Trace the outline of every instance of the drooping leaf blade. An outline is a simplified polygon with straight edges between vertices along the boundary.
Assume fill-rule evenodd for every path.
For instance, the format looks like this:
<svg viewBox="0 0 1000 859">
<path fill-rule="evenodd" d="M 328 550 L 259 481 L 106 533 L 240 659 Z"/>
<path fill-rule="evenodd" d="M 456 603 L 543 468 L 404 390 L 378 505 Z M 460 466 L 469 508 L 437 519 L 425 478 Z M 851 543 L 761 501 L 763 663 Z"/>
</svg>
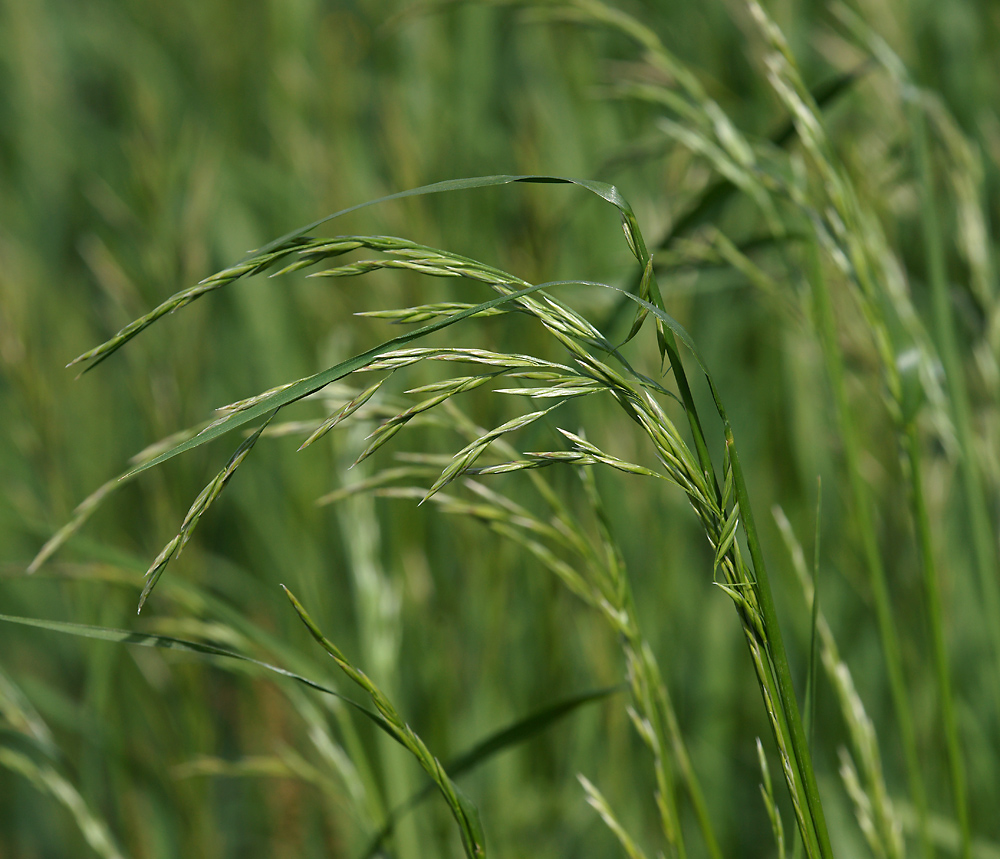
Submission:
<svg viewBox="0 0 1000 859">
<path fill-rule="evenodd" d="M 342 216 L 389 201 L 432 194 L 497 186 L 516 183 L 561 184 L 573 184 L 591 191 L 617 207 L 624 213 L 632 213 L 631 207 L 612 184 L 597 181 L 545 175 L 513 175 L 499 174 L 459 179 L 447 180 L 391 194 L 345 208 L 290 232 L 247 254 L 237 265 L 243 264 L 256 256 L 271 253 L 285 244 L 309 233 L 318 227 Z"/>
<path fill-rule="evenodd" d="M 495 175 L 443 181 L 391 194 L 343 209 L 296 229 L 256 250 L 251 251 L 238 262 L 207 278 L 195 286 L 186 288 L 173 295 L 144 316 L 131 322 L 106 342 L 76 357 L 67 366 L 86 364 L 80 375 L 91 370 L 160 318 L 246 275 L 251 275 L 264 270 L 296 250 L 301 244 L 301 238 L 317 227 L 344 215 L 388 201 L 423 195 L 517 183 L 570 184 L 585 188 L 618 208 L 625 223 L 635 226 L 635 217 L 630 206 L 613 185 L 597 181 L 542 175 Z M 633 252 L 638 254 L 633 244 Z"/>
<path fill-rule="evenodd" d="M 85 638 L 110 642 L 183 651 L 205 656 L 222 657 L 249 663 L 257 667 L 289 678 L 318 691 L 337 697 L 364 715 L 389 735 L 395 737 L 392 730 L 381 716 L 369 710 L 352 699 L 325 685 L 283 668 L 228 649 L 205 643 L 145 632 L 140 632 L 59 621 L 6 615 L 0 614 L 0 621 L 12 623 Z"/>
</svg>

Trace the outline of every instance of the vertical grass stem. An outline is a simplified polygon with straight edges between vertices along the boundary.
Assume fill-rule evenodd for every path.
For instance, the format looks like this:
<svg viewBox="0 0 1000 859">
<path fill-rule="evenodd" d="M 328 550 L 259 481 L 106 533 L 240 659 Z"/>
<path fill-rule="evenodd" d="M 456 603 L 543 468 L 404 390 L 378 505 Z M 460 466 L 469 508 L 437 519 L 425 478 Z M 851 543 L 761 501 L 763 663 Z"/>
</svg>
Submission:
<svg viewBox="0 0 1000 859">
<path fill-rule="evenodd" d="M 937 344 L 945 372 L 952 415 L 961 456 L 959 466 L 986 622 L 994 655 L 993 686 L 1000 702 L 1000 572 L 994 547 L 996 536 L 995 527 L 991 524 L 985 489 L 974 452 L 971 410 L 957 339 L 945 268 L 944 250 L 938 221 L 926 123 L 922 106 L 914 97 L 909 104 L 915 160 L 921 196 L 921 218 Z"/>
<path fill-rule="evenodd" d="M 845 385 L 843 359 L 837 344 L 832 304 L 815 242 L 808 242 L 808 273 L 812 286 L 815 317 L 827 371 L 831 383 L 855 515 L 863 547 L 881 641 L 906 767 L 911 796 L 918 813 L 918 830 L 922 855 L 927 859 L 935 856 L 927 825 L 928 809 L 926 791 L 920 770 L 912 708 L 904 679 L 898 634 L 891 610 L 885 574 L 880 555 L 868 495 L 861 476 L 859 444 Z"/>
</svg>

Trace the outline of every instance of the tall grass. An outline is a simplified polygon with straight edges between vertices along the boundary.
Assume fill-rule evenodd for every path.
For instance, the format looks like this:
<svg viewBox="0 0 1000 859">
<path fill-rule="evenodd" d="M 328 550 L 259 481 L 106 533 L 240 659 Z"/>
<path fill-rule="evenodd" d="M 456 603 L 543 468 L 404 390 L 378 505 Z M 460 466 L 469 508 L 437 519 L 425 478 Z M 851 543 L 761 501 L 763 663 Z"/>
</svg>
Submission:
<svg viewBox="0 0 1000 859">
<path fill-rule="evenodd" d="M 223 7 L 181 6 L 195 33 L 140 10 L 99 20 L 10 3 L 2 10 L 11 89 L 3 196 L 23 203 L 3 232 L 1 349 L 7 424 L 2 714 L 0 846 L 18 855 L 575 855 L 996 855 L 997 535 L 998 306 L 992 251 L 997 125 L 986 78 L 937 96 L 891 5 L 815 19 L 804 6 L 776 24 L 761 7 L 640 11 L 579 1 L 444 7 L 376 28 L 385 10 L 360 4 L 333 13 L 304 3 L 254 9 L 228 47 L 208 38 Z M 32 117 L 65 115 L 100 144 L 78 156 Z M 370 198 L 285 235 L 203 280 L 204 272 L 293 223 Z M 50 364 L 69 343 L 85 376 L 71 386 Z M 58 278 L 92 285 L 90 296 L 37 287 Z M 811 570 L 799 535 L 816 532 Z M 962 20 L 997 26 L 971 4 Z M 181 92 L 189 124 L 171 122 Z"/>
</svg>

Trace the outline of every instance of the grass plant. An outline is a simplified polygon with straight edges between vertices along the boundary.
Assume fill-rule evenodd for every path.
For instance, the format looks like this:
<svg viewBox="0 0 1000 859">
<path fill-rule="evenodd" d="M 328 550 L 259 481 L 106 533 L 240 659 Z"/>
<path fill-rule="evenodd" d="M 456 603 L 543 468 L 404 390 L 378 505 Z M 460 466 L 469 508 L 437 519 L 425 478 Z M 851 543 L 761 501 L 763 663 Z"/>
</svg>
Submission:
<svg viewBox="0 0 1000 859">
<path fill-rule="evenodd" d="M 181 76 L 143 50 L 96 64 L 103 39 L 162 48 L 185 34 L 135 8 L 101 28 L 81 17 L 76 38 L 40 9 L 3 5 L 0 40 L 18 77 L 0 156 L 18 169 L 2 177 L 0 200 L 24 196 L 25 218 L 3 226 L 0 408 L 10 416 L 5 454 L 3 668 L 0 674 L 0 853 L 13 855 L 536 856 L 995 856 L 999 685 L 1000 303 L 993 263 L 1000 122 L 990 101 L 947 85 L 938 96 L 892 16 L 899 4 L 780 18 L 758 4 L 671 13 L 591 0 L 436 5 L 378 28 L 379 3 L 320 11 L 307 2 L 253 11 L 231 52 L 208 42 Z M 78 123 L 120 143 L 126 161 L 91 165 L 77 206 L 66 147 L 41 135 L 22 108 L 34 91 L 42 114 L 56 117 L 76 92 L 41 60 L 49 43 L 82 70 Z M 19 289 L 52 276 L 36 216 L 62 203 L 75 249 L 59 278 L 89 277 L 91 297 Z M 55 348 L 43 335 L 62 317 L 64 343 L 102 342 L 69 363 L 83 376 L 72 389 L 49 371 Z M 350 199 L 368 199 L 291 231 L 172 295 L 246 246 Z M 210 136 L 170 124 L 172 92 L 183 92 Z M 231 72 L 263 54 L 274 71 L 252 81 Z M 192 2 L 185 13 L 213 31 L 213 11 Z M 344 74 L 343 88 L 310 81 L 315 69 Z M 134 74 L 135 93 L 118 89 L 116 61 Z M 797 533 L 816 532 L 812 570 Z M 378 141 L 361 152 L 343 122 Z M 248 130 L 240 147 L 226 141 L 227 122 Z M 142 450 L 121 470 L 121 446 Z M 967 20 L 991 20 L 972 2 Z M 773 509 L 776 530 L 753 509 Z"/>
</svg>

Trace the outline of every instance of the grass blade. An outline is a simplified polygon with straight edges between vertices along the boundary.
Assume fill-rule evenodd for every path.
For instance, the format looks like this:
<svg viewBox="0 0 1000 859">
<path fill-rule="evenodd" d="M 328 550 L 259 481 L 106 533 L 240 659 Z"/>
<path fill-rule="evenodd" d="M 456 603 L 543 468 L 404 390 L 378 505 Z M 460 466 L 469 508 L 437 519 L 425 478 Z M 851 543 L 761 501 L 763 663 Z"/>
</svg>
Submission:
<svg viewBox="0 0 1000 859">
<path fill-rule="evenodd" d="M 365 716 L 389 735 L 396 736 L 384 719 L 346 696 L 329 687 L 291 671 L 228 649 L 205 643 L 156 634 L 58 621 L 5 615 L 0 614 L 0 621 L 96 640 L 194 653 L 203 656 L 221 657 L 241 661 L 294 680 L 316 690 L 333 696 L 343 701 Z"/>
</svg>

